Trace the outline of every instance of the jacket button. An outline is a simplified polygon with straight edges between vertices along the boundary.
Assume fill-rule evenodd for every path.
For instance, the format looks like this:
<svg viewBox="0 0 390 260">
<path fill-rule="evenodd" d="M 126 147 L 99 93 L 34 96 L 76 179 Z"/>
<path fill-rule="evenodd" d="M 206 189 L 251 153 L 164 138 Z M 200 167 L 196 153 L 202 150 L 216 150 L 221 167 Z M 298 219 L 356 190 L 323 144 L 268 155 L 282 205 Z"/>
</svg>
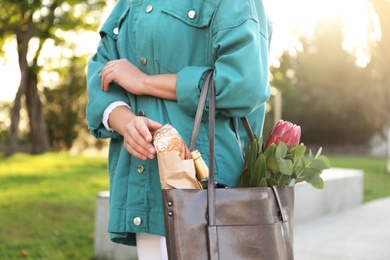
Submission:
<svg viewBox="0 0 390 260">
<path fill-rule="evenodd" d="M 194 10 L 190 10 L 188 13 L 188 16 L 190 19 L 194 19 L 196 15 L 196 12 Z"/>
<path fill-rule="evenodd" d="M 146 66 L 147 62 L 147 59 L 144 57 L 143 56 L 140 60 L 142 65 L 145 66 Z"/>
<path fill-rule="evenodd" d="M 143 173 L 145 169 L 143 165 L 138 165 L 137 168 L 137 172 L 141 174 L 142 173 Z"/>
<path fill-rule="evenodd" d="M 142 221 L 143 220 L 139 217 L 136 217 L 136 219 L 135 217 L 133 221 L 134 225 L 139 226 L 141 225 Z"/>
<path fill-rule="evenodd" d="M 145 116 L 145 112 L 141 110 L 139 113 L 139 116 Z"/>
<path fill-rule="evenodd" d="M 118 27 L 117 27 L 113 29 L 113 32 L 116 36 L 119 32 L 119 31 Z"/>
<path fill-rule="evenodd" d="M 153 10 L 153 6 L 152 5 L 148 5 L 146 8 L 146 12 L 149 13 Z"/>
</svg>

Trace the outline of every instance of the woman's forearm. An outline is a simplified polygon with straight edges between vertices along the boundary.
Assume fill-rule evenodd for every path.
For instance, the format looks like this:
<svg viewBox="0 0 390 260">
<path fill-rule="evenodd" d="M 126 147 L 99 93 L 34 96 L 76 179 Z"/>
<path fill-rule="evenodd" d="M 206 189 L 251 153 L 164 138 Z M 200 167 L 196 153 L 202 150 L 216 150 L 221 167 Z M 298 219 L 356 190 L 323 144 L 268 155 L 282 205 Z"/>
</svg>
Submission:
<svg viewBox="0 0 390 260">
<path fill-rule="evenodd" d="M 147 75 L 131 63 L 126 59 L 122 59 L 118 60 L 113 60 L 108 62 L 101 71 L 99 75 L 101 78 L 101 90 L 105 91 L 109 91 L 111 81 L 112 82 L 117 82 L 122 88 L 135 95 L 148 95 L 171 100 L 177 100 L 176 95 L 176 83 L 177 75 L 175 74 Z"/>
<path fill-rule="evenodd" d="M 177 74 L 161 74 L 159 75 L 152 75 L 146 76 L 143 82 L 144 86 L 143 85 L 142 91 L 144 95 L 149 95 L 165 99 L 173 100 L 177 100 L 176 93 L 176 84 Z"/>
</svg>

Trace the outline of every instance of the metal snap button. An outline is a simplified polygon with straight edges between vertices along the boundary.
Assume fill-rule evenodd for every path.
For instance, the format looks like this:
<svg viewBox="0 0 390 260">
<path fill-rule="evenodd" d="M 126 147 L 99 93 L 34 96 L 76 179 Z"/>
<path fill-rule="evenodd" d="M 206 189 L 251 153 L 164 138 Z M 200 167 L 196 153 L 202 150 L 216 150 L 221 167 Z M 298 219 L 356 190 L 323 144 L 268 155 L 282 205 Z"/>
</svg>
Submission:
<svg viewBox="0 0 390 260">
<path fill-rule="evenodd" d="M 139 113 L 139 116 L 145 116 L 145 112 L 141 110 Z"/>
<path fill-rule="evenodd" d="M 153 6 L 152 5 L 148 5 L 146 8 L 146 12 L 149 13 L 153 10 Z"/>
<path fill-rule="evenodd" d="M 145 168 L 144 167 L 143 165 L 138 165 L 137 168 L 137 172 L 141 174 L 142 173 L 143 173 Z"/>
<path fill-rule="evenodd" d="M 147 59 L 144 57 L 143 56 L 140 60 L 142 65 L 145 66 L 146 66 L 147 62 Z"/>
<path fill-rule="evenodd" d="M 194 10 L 190 10 L 188 13 L 188 16 L 190 19 L 194 19 L 196 15 L 196 12 Z"/>
<path fill-rule="evenodd" d="M 140 217 L 136 217 L 136 219 L 135 217 L 133 221 L 134 225 L 138 226 L 141 225 L 142 221 L 142 219 Z"/>
</svg>

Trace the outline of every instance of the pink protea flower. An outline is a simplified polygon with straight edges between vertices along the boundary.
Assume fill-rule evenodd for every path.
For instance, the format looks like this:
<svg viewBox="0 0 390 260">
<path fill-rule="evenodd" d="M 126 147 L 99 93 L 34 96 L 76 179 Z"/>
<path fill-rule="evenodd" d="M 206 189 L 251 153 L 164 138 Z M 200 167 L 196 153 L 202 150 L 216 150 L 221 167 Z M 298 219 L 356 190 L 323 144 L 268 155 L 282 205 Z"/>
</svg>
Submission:
<svg viewBox="0 0 390 260">
<path fill-rule="evenodd" d="M 267 148 L 270 144 L 274 143 L 277 146 L 281 141 L 283 142 L 289 147 L 294 144 L 299 145 L 301 133 L 301 129 L 300 126 L 298 126 L 287 121 L 279 120 L 272 129 L 265 143 L 265 148 Z"/>
</svg>

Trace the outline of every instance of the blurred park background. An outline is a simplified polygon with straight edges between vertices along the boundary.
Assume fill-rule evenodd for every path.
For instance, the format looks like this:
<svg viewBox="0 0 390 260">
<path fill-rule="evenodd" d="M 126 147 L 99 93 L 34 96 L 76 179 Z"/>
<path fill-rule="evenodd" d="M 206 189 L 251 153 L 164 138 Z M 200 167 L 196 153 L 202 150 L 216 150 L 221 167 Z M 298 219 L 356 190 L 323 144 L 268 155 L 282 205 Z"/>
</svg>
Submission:
<svg viewBox="0 0 390 260">
<path fill-rule="evenodd" d="M 96 140 L 89 135 L 85 120 L 86 92 L 86 62 L 95 50 L 99 39 L 98 29 L 116 1 L 96 0 L 79 1 L 67 0 L 36 0 L 22 1 L 0 0 L 0 252 L 0 259 L 93 259 L 94 219 L 96 192 L 108 189 L 106 152 L 107 140 Z M 302 142 L 316 151 L 319 146 L 323 147 L 323 154 L 329 157 L 332 167 L 358 168 L 364 170 L 364 202 L 390 195 L 390 176 L 387 172 L 389 151 L 390 115 L 390 24 L 390 0 L 365 0 L 311 1 L 263 0 L 274 26 L 273 40 L 271 48 L 270 81 L 274 93 L 268 103 L 265 134 L 280 117 L 302 127 Z"/>
</svg>

